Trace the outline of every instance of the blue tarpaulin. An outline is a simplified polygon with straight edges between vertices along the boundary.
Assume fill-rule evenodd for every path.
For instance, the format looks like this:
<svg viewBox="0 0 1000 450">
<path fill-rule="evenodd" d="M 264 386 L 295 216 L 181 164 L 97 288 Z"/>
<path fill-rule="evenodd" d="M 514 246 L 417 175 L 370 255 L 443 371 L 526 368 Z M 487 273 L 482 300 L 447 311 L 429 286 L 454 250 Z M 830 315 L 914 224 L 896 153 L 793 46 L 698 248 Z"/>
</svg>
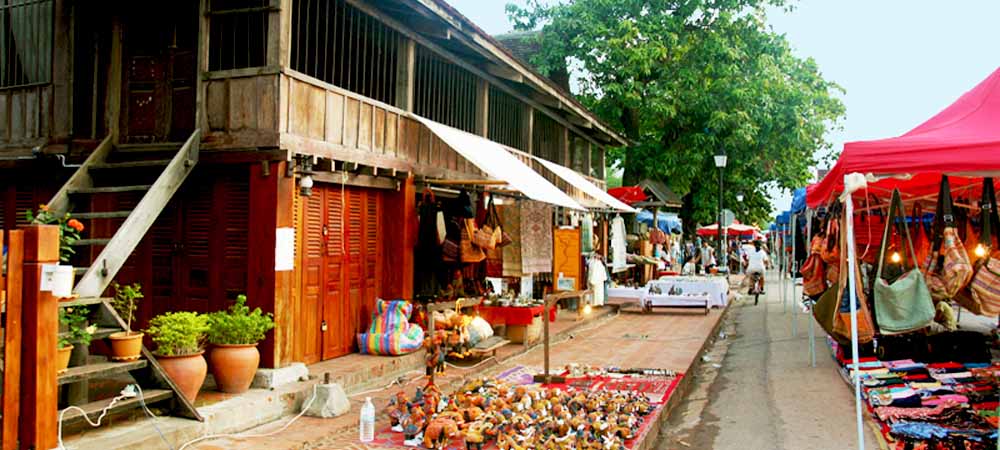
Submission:
<svg viewBox="0 0 1000 450">
<path fill-rule="evenodd" d="M 678 234 L 682 234 L 682 224 L 679 218 L 675 215 L 662 212 L 658 212 L 657 217 L 658 227 L 666 233 Z M 639 222 L 651 226 L 653 221 L 653 213 L 647 210 L 641 210 L 636 217 Z"/>
<path fill-rule="evenodd" d="M 790 211 L 796 213 L 803 211 L 806 207 L 806 188 L 802 187 L 794 190 L 793 195 L 793 199 L 791 205 Z"/>
<path fill-rule="evenodd" d="M 785 225 L 790 223 L 791 213 L 791 211 L 785 211 L 778 215 L 776 219 L 776 223 L 780 225 Z"/>
</svg>

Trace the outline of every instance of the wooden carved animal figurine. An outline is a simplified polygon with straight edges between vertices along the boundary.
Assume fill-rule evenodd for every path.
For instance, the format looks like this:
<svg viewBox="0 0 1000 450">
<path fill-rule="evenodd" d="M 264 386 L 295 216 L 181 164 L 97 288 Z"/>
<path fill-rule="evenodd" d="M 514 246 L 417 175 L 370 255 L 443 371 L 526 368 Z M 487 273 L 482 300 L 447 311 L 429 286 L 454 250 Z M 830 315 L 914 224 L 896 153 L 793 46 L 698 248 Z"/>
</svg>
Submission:
<svg viewBox="0 0 1000 450">
<path fill-rule="evenodd" d="M 487 431 L 492 427 L 488 422 L 482 421 L 475 421 L 477 422 L 470 423 L 467 430 L 463 434 L 466 445 L 466 450 L 481 450 L 487 440 Z"/>
<path fill-rule="evenodd" d="M 424 429 L 426 425 L 426 417 L 422 409 L 418 405 L 413 405 L 410 409 L 409 414 L 404 418 L 402 422 L 404 437 L 405 441 L 413 441 Z"/>
<path fill-rule="evenodd" d="M 450 440 L 458 435 L 458 426 L 454 420 L 443 418 L 434 418 L 428 424 L 424 433 L 423 444 L 425 448 L 438 450 L 443 449 Z"/>
<path fill-rule="evenodd" d="M 403 415 L 408 414 L 409 410 L 408 403 L 404 392 L 400 391 L 390 400 L 387 407 L 391 425 L 394 432 L 402 432 L 401 419 Z"/>
</svg>

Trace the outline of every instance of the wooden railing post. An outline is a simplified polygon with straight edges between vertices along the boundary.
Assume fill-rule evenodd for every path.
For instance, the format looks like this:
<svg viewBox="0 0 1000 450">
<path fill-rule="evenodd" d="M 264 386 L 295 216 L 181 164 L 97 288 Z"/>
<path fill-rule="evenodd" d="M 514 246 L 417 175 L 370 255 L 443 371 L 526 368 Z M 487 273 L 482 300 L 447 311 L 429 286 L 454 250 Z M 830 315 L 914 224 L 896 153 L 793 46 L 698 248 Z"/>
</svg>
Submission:
<svg viewBox="0 0 1000 450">
<path fill-rule="evenodd" d="M 57 446 L 57 372 L 56 365 L 58 322 L 58 309 L 57 300 L 51 293 L 40 291 L 43 265 L 59 263 L 59 233 L 57 225 L 34 225 L 24 229 L 23 311 L 21 352 L 22 358 L 20 434 L 22 448 L 49 449 Z"/>
<path fill-rule="evenodd" d="M 2 409 L 2 450 L 14 450 L 18 448 L 18 426 L 20 414 L 20 406 L 22 314 L 22 287 L 24 244 L 24 231 L 10 231 L 7 240 L 7 270 L 6 277 L 0 275 L 0 290 L 4 293 L 6 309 L 6 318 L 4 324 L 3 396 Z M 4 233 L 0 229 L 0 246 L 2 246 Z"/>
</svg>

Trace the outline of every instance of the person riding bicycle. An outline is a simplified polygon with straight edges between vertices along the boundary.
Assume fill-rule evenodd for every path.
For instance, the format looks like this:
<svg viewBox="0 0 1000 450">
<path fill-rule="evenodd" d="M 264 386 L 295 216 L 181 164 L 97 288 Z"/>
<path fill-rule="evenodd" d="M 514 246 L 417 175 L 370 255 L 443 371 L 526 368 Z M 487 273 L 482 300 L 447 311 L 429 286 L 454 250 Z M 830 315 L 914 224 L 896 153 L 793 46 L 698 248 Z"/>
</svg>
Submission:
<svg viewBox="0 0 1000 450">
<path fill-rule="evenodd" d="M 757 292 L 764 293 L 764 270 L 770 266 L 769 254 L 762 248 L 762 243 L 758 240 L 753 241 L 753 250 L 744 255 L 747 267 L 746 272 L 748 277 L 753 277 L 755 274 L 760 276 L 758 278 Z"/>
</svg>

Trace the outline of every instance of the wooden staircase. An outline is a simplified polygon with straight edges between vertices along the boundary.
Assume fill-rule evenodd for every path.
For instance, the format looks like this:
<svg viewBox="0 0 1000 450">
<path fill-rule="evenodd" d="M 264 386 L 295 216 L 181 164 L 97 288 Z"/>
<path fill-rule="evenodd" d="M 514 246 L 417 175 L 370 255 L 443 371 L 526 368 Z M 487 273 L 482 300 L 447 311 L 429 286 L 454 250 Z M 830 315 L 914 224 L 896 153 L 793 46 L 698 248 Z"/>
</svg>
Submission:
<svg viewBox="0 0 1000 450">
<path fill-rule="evenodd" d="M 110 236 L 93 237 L 88 234 L 74 244 L 79 256 L 92 255 L 90 266 L 74 268 L 78 277 L 74 289 L 77 299 L 60 303 L 60 307 L 88 307 L 90 322 L 98 327 L 93 340 L 107 339 L 112 333 L 125 330 L 126 324 L 102 295 L 162 211 L 198 162 L 200 131 L 196 130 L 184 143 L 114 145 L 110 136 L 103 141 L 48 203 L 49 209 L 57 218 L 70 211 L 73 218 L 90 223 L 88 230 L 113 230 Z M 194 407 L 181 393 L 144 345 L 141 359 L 130 362 L 93 362 L 84 355 L 82 365 L 72 367 L 59 376 L 59 385 L 69 385 L 67 394 L 68 402 L 89 412 L 99 412 L 110 404 L 110 399 L 89 402 L 88 381 L 96 379 L 124 381 L 126 372 L 142 390 L 145 404 L 169 401 L 172 414 L 199 420 L 203 419 Z M 91 206 L 109 203 L 98 201 L 102 195 L 132 193 L 142 196 L 133 208 L 92 211 Z M 137 397 L 115 403 L 111 415 L 142 405 Z M 64 417 L 64 425 L 79 422 L 83 417 L 77 412 L 68 412 Z"/>
</svg>

